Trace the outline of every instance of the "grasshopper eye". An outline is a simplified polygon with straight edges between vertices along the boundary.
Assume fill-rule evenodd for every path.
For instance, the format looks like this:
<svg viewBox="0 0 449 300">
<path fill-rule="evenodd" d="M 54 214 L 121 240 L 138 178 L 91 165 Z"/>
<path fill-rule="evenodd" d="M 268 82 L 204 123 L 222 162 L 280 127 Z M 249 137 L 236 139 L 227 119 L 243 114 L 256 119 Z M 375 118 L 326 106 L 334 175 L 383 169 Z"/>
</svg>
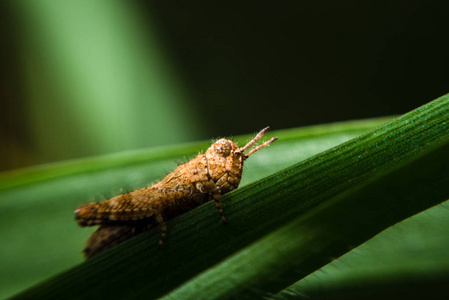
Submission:
<svg viewBox="0 0 449 300">
<path fill-rule="evenodd" d="M 214 150 L 216 154 L 222 156 L 222 157 L 226 157 L 230 155 L 232 147 L 230 141 L 226 139 L 221 139 L 214 143 Z"/>
</svg>

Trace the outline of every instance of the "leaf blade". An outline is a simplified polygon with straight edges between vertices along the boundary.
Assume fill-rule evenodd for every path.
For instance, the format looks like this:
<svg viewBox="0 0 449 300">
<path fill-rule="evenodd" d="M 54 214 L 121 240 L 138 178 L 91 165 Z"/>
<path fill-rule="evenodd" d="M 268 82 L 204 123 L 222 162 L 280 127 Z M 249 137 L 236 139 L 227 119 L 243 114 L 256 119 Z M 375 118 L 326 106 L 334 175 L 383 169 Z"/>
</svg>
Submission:
<svg viewBox="0 0 449 300">
<path fill-rule="evenodd" d="M 22 297 L 43 293 L 48 296 L 57 291 L 48 288 L 56 283 L 60 292 L 75 291 L 77 286 L 86 284 L 94 289 L 87 289 L 90 293 L 108 288 L 109 297 L 119 297 L 125 295 L 129 298 L 141 296 L 158 297 L 240 249 L 245 247 L 270 232 L 285 225 L 298 215 L 305 212 L 373 175 L 387 170 L 448 139 L 448 96 L 446 95 L 387 124 L 359 137 L 239 190 L 225 197 L 228 201 L 224 208 L 234 226 L 219 226 L 209 219 L 216 213 L 211 205 L 205 205 L 197 209 L 193 218 L 193 212 L 181 216 L 171 228 L 171 248 L 163 253 L 152 251 L 158 237 L 154 232 L 128 242 L 85 264 L 23 294 Z M 105 285 L 92 287 L 92 279 L 105 273 L 112 276 Z M 159 278 L 143 282 L 141 277 L 146 278 L 152 274 L 160 274 Z M 254 229 L 254 224 L 258 224 L 258 231 L 252 230 L 250 236 L 244 231 Z M 125 274 L 116 270 L 118 265 L 127 270 Z M 306 200 L 298 205 L 297 198 Z M 272 221 L 266 217 L 276 215 Z M 264 200 L 269 196 L 271 203 Z M 119 281 L 123 286 L 116 286 Z M 200 227 L 201 234 L 197 235 Z M 170 272 L 164 273 L 167 268 Z"/>
<path fill-rule="evenodd" d="M 7 297 L 48 277 L 59 273 L 82 262 L 81 249 L 93 228 L 79 228 L 73 220 L 73 209 L 86 202 L 104 200 L 121 193 L 144 187 L 162 177 L 178 163 L 184 162 L 209 146 L 211 141 L 205 142 L 127 152 L 41 166 L 4 174 L 0 181 L 0 225 L 0 238 L 7 242 L 0 247 L 0 298 Z M 370 120 L 350 121 L 339 123 L 319 125 L 296 129 L 291 129 L 268 133 L 269 136 L 277 135 L 280 139 L 274 146 L 259 152 L 246 162 L 241 187 L 290 165 L 336 145 L 384 123 L 387 117 Z M 243 144 L 251 138 L 250 134 L 243 137 L 237 137 L 236 141 Z M 210 219 L 215 221 L 216 213 L 213 209 Z"/>
</svg>

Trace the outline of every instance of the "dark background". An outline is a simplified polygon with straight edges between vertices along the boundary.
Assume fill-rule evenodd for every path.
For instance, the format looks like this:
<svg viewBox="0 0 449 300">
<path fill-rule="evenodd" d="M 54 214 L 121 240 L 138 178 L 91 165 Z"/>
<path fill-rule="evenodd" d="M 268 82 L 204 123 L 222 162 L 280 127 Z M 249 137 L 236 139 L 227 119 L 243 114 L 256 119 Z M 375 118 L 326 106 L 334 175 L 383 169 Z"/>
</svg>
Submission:
<svg viewBox="0 0 449 300">
<path fill-rule="evenodd" d="M 449 6 L 446 1 L 332 1 L 281 1 L 268 3 L 235 1 L 158 1 L 132 1 L 133 8 L 141 15 L 144 26 L 152 27 L 152 32 L 163 47 L 163 51 L 189 96 L 188 106 L 193 109 L 197 130 L 180 142 L 254 132 L 267 125 L 279 129 L 354 119 L 358 119 L 405 113 L 448 92 L 449 66 L 447 39 L 449 31 Z M 177 143 L 176 139 L 158 142 L 154 140 L 141 144 L 130 143 L 119 148 L 79 151 L 53 156 L 37 146 L 30 130 L 33 125 L 28 118 L 27 94 L 20 65 L 24 59 L 19 50 L 24 39 L 22 14 L 12 5 L 1 3 L 0 8 L 0 31 L 3 45 L 0 49 L 0 102 L 0 134 L 2 162 L 0 168 L 4 170 L 52 161 L 138 148 Z"/>
<path fill-rule="evenodd" d="M 157 20 L 175 59 L 196 95 L 208 123 L 212 123 L 216 116 L 207 112 L 212 108 L 217 111 L 224 110 L 230 119 L 240 119 L 253 111 L 253 115 L 266 114 L 268 107 L 275 117 L 273 125 L 281 128 L 335 121 L 403 113 L 448 92 L 448 51 L 445 40 L 449 33 L 448 28 L 449 6 L 443 2 L 421 1 L 365 1 L 321 1 L 312 3 L 304 1 L 284 1 L 262 5 L 251 2 L 229 1 L 219 4 L 212 2 L 198 1 L 178 3 L 174 6 L 170 1 L 155 1 L 145 6 L 147 10 L 159 12 Z M 242 129 L 235 125 L 233 131 L 243 133 Z"/>
</svg>

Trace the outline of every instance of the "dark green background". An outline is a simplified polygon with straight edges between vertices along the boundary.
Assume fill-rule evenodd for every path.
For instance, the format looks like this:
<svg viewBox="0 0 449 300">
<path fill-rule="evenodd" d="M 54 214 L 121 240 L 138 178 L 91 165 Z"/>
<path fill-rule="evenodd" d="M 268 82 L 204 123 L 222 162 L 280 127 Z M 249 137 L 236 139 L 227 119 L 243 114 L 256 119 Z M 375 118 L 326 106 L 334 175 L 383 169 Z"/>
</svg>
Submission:
<svg viewBox="0 0 449 300">
<path fill-rule="evenodd" d="M 281 128 L 343 120 L 404 113 L 446 93 L 449 76 L 446 71 L 449 63 L 446 47 L 448 28 L 449 4 L 444 1 L 280 1 L 269 3 L 238 1 L 150 1 L 141 7 L 154 16 L 170 52 L 195 95 L 206 122 L 231 133 L 246 133 L 241 124 L 251 124 L 261 115 L 271 114 L 273 121 L 269 124 Z M 224 112 L 233 122 L 227 124 L 213 122 L 216 117 L 211 110 Z"/>
<path fill-rule="evenodd" d="M 3 45 L 0 49 L 0 136 L 3 147 L 1 169 L 5 170 L 40 163 L 111 152 L 254 132 L 269 124 L 274 130 L 305 125 L 404 113 L 447 92 L 448 72 L 447 39 L 449 7 L 446 1 L 280 1 L 273 3 L 226 1 L 129 1 L 114 5 L 105 1 L 64 4 L 57 1 L 7 1 L 0 3 L 0 34 Z M 112 94 L 123 93 L 120 104 L 105 92 L 110 89 Z M 81 57 L 80 62 L 65 54 L 72 51 Z M 69 46 L 57 48 L 62 37 Z M 102 83 L 102 79 L 112 74 L 115 79 Z M 97 89 L 97 94 L 82 94 L 92 88 Z M 144 61 L 145 57 L 161 65 L 155 66 Z M 82 68 L 82 73 L 69 69 L 74 65 Z M 86 74 L 99 75 L 89 79 Z M 108 51 L 117 51 L 114 57 Z"/>
</svg>

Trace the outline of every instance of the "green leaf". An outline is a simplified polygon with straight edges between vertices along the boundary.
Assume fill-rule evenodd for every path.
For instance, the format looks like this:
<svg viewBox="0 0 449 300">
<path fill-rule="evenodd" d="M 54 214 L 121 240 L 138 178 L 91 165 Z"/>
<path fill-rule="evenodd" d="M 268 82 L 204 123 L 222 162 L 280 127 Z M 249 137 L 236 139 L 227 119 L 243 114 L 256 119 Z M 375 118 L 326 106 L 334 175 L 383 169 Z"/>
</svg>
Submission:
<svg viewBox="0 0 449 300">
<path fill-rule="evenodd" d="M 76 1 L 69 5 L 63 1 L 41 0 L 37 1 L 11 1 L 8 8 L 15 17 L 12 23 L 21 42 L 17 46 L 17 54 L 22 62 L 18 67 L 17 73 L 23 74 L 21 89 L 22 100 L 28 112 L 23 118 L 32 137 L 33 147 L 41 159 L 62 159 L 139 148 L 189 140 L 202 135 L 201 114 L 195 106 L 176 70 L 166 48 L 157 31 L 155 26 L 147 26 L 155 20 L 150 16 L 142 15 L 138 6 L 128 2 L 104 1 Z"/>
<path fill-rule="evenodd" d="M 226 298 L 237 295 L 251 297 L 277 292 L 326 264 L 333 257 L 338 257 L 398 221 L 449 198 L 447 145 L 449 138 L 448 118 L 449 96 L 444 96 L 432 102 L 365 134 L 285 169 L 280 162 L 285 157 L 299 157 L 307 143 L 295 143 L 295 139 L 277 142 L 248 161 L 245 172 L 254 169 L 255 174 L 244 177 L 248 180 L 257 179 L 276 168 L 266 166 L 279 166 L 281 171 L 226 195 L 223 200 L 223 208 L 230 222 L 227 226 L 221 225 L 212 202 L 169 222 L 169 238 L 164 252 L 156 249 L 159 231 L 148 232 L 103 254 L 22 293 L 17 298 L 77 298 L 84 297 L 133 298 L 153 298 L 165 295 L 169 298 Z"/>
<path fill-rule="evenodd" d="M 390 172 L 377 176 L 365 184 L 342 194 L 295 218 L 286 217 L 284 218 L 292 221 L 258 240 L 230 257 L 211 269 L 206 271 L 168 295 L 163 299 L 197 299 L 202 295 L 208 295 L 203 299 L 235 298 L 239 297 L 258 298 L 279 290 L 328 263 L 332 258 L 337 257 L 374 236 L 386 228 L 412 215 L 449 198 L 449 140 L 446 143 L 414 160 L 404 164 Z M 291 213 L 283 213 L 285 217 Z"/>
<path fill-rule="evenodd" d="M 2 241 L 6 241 L 0 249 L 0 298 L 4 298 L 74 266 L 82 262 L 81 250 L 93 229 L 78 227 L 73 219 L 73 210 L 79 205 L 96 200 L 103 200 L 121 193 L 121 190 L 131 190 L 144 187 L 160 179 L 178 164 L 188 160 L 201 150 L 206 150 L 212 141 L 135 151 L 130 151 L 109 155 L 46 165 L 0 174 L 0 236 Z M 279 131 L 267 135 L 272 136 L 276 134 L 280 139 L 271 147 L 257 153 L 246 163 L 241 187 L 345 141 L 383 123 L 391 118 L 355 121 Z M 253 134 L 235 139 L 242 144 L 249 140 Z M 217 221 L 217 214 L 213 208 L 211 220 Z M 170 240 L 172 228 L 170 227 Z"/>
</svg>

